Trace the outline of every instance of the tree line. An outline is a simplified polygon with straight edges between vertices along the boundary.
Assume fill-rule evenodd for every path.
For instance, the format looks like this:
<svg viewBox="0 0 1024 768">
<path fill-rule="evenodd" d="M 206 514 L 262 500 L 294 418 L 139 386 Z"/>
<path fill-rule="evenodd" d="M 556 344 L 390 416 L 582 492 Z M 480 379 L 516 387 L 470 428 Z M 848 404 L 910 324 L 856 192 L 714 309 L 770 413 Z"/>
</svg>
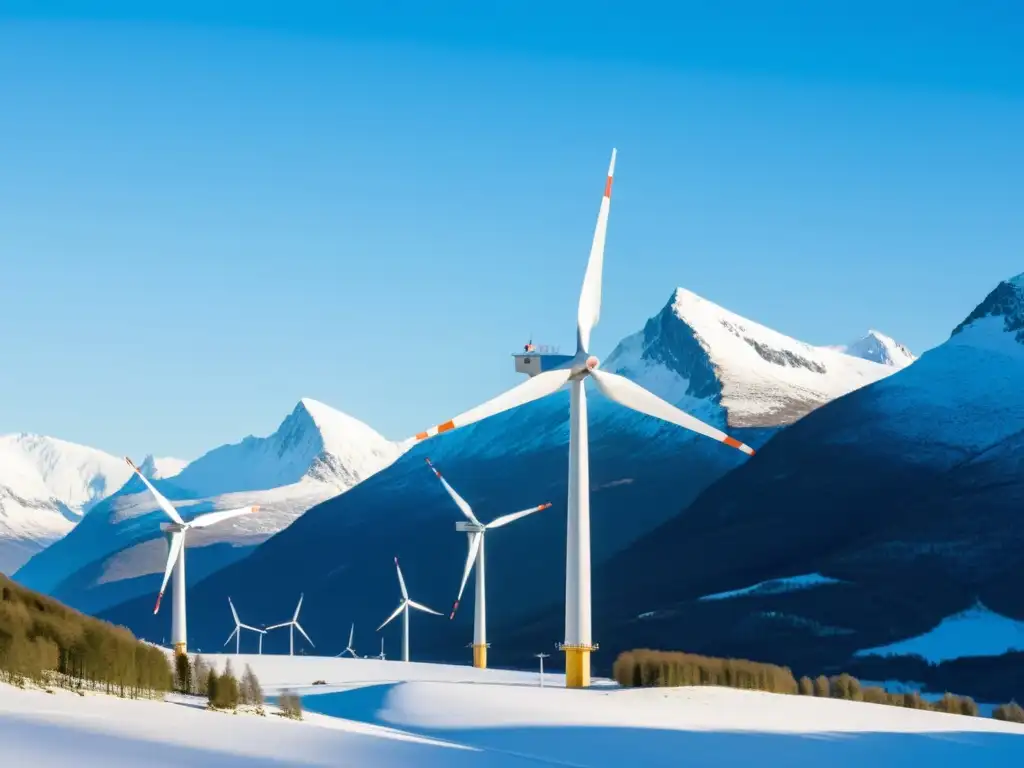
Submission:
<svg viewBox="0 0 1024 768">
<path fill-rule="evenodd" d="M 638 649 L 621 653 L 614 662 L 613 677 L 623 687 L 688 686 L 709 685 L 787 694 L 832 698 L 972 716 L 978 716 L 979 711 L 974 699 L 946 692 L 938 701 L 928 702 L 916 691 L 905 693 L 891 693 L 878 686 L 864 686 L 854 677 L 845 673 L 829 677 L 822 675 L 814 679 L 804 676 L 797 680 L 788 667 L 742 659 L 725 659 L 678 652 Z M 995 708 L 993 718 L 1024 723 L 1024 710 L 1013 701 Z"/>
<path fill-rule="evenodd" d="M 172 688 L 173 678 L 169 661 L 163 649 L 140 641 L 127 629 L 82 614 L 54 600 L 21 586 L 0 573 L 0 679 L 21 686 L 30 681 L 40 685 L 53 685 L 76 690 L 101 690 L 124 697 L 161 696 Z"/>
</svg>

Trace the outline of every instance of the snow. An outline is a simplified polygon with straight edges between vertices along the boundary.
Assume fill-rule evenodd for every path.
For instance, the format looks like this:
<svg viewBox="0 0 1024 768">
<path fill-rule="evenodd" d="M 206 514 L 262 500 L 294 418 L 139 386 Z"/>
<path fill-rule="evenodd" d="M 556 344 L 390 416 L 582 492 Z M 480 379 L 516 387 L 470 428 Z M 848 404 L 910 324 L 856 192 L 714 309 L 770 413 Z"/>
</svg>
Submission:
<svg viewBox="0 0 1024 768">
<path fill-rule="evenodd" d="M 823 585 L 841 583 L 841 580 L 823 576 L 817 573 L 813 573 L 761 582 L 754 585 L 739 589 L 702 596 L 698 600 L 717 600 L 749 595 L 760 595 L 775 594 L 805 589 Z"/>
<path fill-rule="evenodd" d="M 826 764 L 840 768 L 858 768 L 868 759 L 880 765 L 902 765 L 908 760 L 987 766 L 1020 764 L 1024 757 L 1024 727 L 1012 723 L 879 705 L 720 688 L 624 689 L 602 684 L 587 690 L 566 690 L 559 675 L 546 675 L 546 687 L 537 686 L 537 674 L 450 666 L 310 657 L 230 656 L 237 671 L 249 662 L 270 692 L 288 682 L 303 696 L 304 720 L 298 723 L 274 716 L 232 715 L 201 710 L 194 699 L 171 696 L 164 702 L 20 690 L 0 684 L 0 738 L 7 763 L 45 768 L 72 764 L 85 768 L 134 765 L 247 766 L 424 766 L 494 766 L 498 768 L 545 765 L 590 768 L 632 765 L 657 768 L 679 765 L 683 755 L 687 766 L 778 765 Z M 220 668 L 228 656 L 205 656 Z M 309 686 L 313 679 L 326 680 L 328 685 Z"/>
<path fill-rule="evenodd" d="M 900 366 L 874 361 L 830 347 L 811 346 L 736 314 L 685 289 L 677 287 L 667 307 L 639 332 L 622 341 L 603 366 L 625 375 L 664 398 L 698 414 L 716 404 L 725 409 L 730 427 L 778 426 L 790 423 L 818 406 L 894 373 Z M 877 333 L 869 339 L 901 356 L 899 361 L 909 364 L 910 352 L 888 337 Z M 704 401 L 702 409 L 693 401 Z"/>
<path fill-rule="evenodd" d="M 152 480 L 161 479 L 165 479 L 177 476 L 190 462 L 186 460 L 179 459 L 171 457 L 154 457 L 151 453 L 138 465 L 141 472 L 148 478 Z"/>
<path fill-rule="evenodd" d="M 996 656 L 1015 650 L 1024 652 L 1024 622 L 1008 618 L 990 610 L 979 601 L 966 610 L 943 619 L 938 626 L 921 635 L 884 646 L 857 651 L 857 656 L 870 656 L 918 655 L 933 663 L 938 663 L 963 657 Z"/>
<path fill-rule="evenodd" d="M 404 446 L 387 440 L 365 424 L 318 401 L 304 397 L 269 437 L 245 437 L 241 442 L 216 448 L 184 466 L 178 474 L 167 475 L 174 467 L 156 460 L 148 463 L 164 478 L 154 482 L 187 519 L 201 513 L 256 504 L 260 511 L 190 532 L 186 542 L 190 551 L 223 543 L 233 548 L 211 555 L 213 560 L 223 557 L 225 563 L 239 556 L 238 548 L 253 548 L 286 527 L 311 507 L 342 493 L 396 460 Z M 139 593 L 144 586 L 82 598 L 83 593 L 98 585 L 107 585 L 163 572 L 167 546 L 158 526 L 167 520 L 151 495 L 135 477 L 120 492 L 96 505 L 75 529 L 49 549 L 35 557 L 15 575 L 28 587 L 46 592 L 92 613 Z M 190 581 L 201 575 L 190 568 Z M 88 565 L 91 573 L 75 575 Z"/>
<path fill-rule="evenodd" d="M 917 359 L 906 347 L 890 337 L 876 330 L 872 329 L 863 337 L 847 345 L 836 346 L 828 348 L 853 356 L 899 369 L 905 368 Z"/>
</svg>

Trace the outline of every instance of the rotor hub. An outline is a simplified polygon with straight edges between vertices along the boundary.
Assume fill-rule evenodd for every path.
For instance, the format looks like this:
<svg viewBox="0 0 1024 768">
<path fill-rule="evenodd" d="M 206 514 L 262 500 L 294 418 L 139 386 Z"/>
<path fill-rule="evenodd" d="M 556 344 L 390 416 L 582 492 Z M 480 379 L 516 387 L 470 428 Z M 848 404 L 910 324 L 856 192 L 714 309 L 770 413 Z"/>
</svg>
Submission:
<svg viewBox="0 0 1024 768">
<path fill-rule="evenodd" d="M 599 359 L 595 356 L 591 355 L 586 359 L 585 364 L 587 370 L 592 371 L 596 369 L 599 364 Z"/>
</svg>

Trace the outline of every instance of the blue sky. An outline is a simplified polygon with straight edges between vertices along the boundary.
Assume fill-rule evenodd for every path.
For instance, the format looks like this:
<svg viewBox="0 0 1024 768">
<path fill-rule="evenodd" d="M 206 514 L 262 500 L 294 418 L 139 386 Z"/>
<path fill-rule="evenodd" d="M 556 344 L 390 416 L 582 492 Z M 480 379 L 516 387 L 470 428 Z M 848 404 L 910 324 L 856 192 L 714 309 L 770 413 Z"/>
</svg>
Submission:
<svg viewBox="0 0 1024 768">
<path fill-rule="evenodd" d="M 1024 52 L 1024 9 L 1018 2 L 957 2 L 495 3 L 47 3 L 13 1 L 0 11 L 0 430 L 46 433 L 120 453 L 195 456 L 219 444 L 270 432 L 303 395 L 322 400 L 399 439 L 517 383 L 509 355 L 529 337 L 568 348 L 573 344 L 576 303 L 610 149 L 620 152 L 609 232 L 603 312 L 593 345 L 602 356 L 662 307 L 679 284 L 735 311 L 811 343 L 843 343 L 876 326 L 919 352 L 940 342 L 1000 279 L 1024 270 Z"/>
</svg>

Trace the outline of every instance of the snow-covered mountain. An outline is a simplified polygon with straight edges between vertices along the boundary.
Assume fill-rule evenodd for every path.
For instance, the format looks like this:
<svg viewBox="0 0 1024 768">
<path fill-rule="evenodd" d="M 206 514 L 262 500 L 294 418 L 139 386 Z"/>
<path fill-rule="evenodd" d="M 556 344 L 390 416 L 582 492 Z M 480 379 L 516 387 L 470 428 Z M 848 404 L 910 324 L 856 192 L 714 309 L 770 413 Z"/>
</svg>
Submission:
<svg viewBox="0 0 1024 768">
<path fill-rule="evenodd" d="M 850 355 L 899 369 L 909 365 L 918 358 L 903 345 L 886 335 L 876 330 L 870 330 L 865 336 L 847 345 L 834 346 L 830 348 Z"/>
<path fill-rule="evenodd" d="M 156 457 L 149 453 L 145 458 L 138 466 L 141 472 L 149 479 L 153 480 L 170 478 L 179 474 L 189 463 L 189 461 L 170 457 Z"/>
<path fill-rule="evenodd" d="M 502 530 L 488 551 L 489 609 L 507 621 L 535 613 L 547 602 L 559 603 L 564 561 L 568 394 L 563 392 L 416 445 L 393 464 L 346 493 L 310 510 L 292 525 L 260 546 L 255 554 L 212 575 L 189 591 L 190 615 L 210 618 L 188 624 L 202 647 L 215 639 L 200 635 L 223 611 L 225 594 L 259 604 L 269 620 L 292 610 L 298 592 L 305 592 L 308 605 L 344 598 L 344 612 L 322 611 L 309 615 L 309 632 L 340 637 L 352 619 L 357 625 L 381 622 L 380 608 L 394 597 L 393 556 L 400 556 L 406 577 L 427 604 L 438 606 L 454 597 L 465 556 L 465 538 L 454 532 L 458 512 L 423 461 L 428 455 L 483 519 L 550 500 L 553 508 Z M 737 316 L 680 288 L 644 327 L 618 345 L 602 366 L 643 382 L 651 390 L 758 448 L 782 426 L 824 402 L 894 372 L 894 368 L 807 345 Z M 745 461 L 744 455 L 708 439 L 617 406 L 592 389 L 588 398 L 593 562 L 607 559 L 674 515 L 706 487 Z M 423 626 L 417 645 L 459 653 L 472 612 L 463 612 L 453 621 Z M 147 636 L 166 634 L 167 616 L 155 617 L 142 601 L 127 603 L 105 614 Z M 496 660 L 510 647 L 496 640 Z"/>
<path fill-rule="evenodd" d="M 913 359 L 903 346 L 882 334 L 870 335 L 852 348 L 816 347 L 794 339 L 734 313 L 687 290 L 678 288 L 662 311 L 648 321 L 643 330 L 623 340 L 604 364 L 677 404 L 686 402 L 692 409 L 708 412 L 707 404 L 723 407 L 730 427 L 780 426 L 794 421 L 820 405 L 891 374 L 894 366 L 881 355 L 871 357 L 870 346 L 895 350 L 905 366 Z"/>
<path fill-rule="evenodd" d="M 123 485 L 131 472 L 124 461 L 99 450 L 50 437 L 27 434 L 0 435 L 0 572 L 12 573 L 33 555 L 69 532 L 91 507 Z"/>
<path fill-rule="evenodd" d="M 676 647 L 781 662 L 798 671 L 822 666 L 842 668 L 867 679 L 913 679 L 981 696 L 979 686 L 998 680 L 1016 696 L 1024 691 L 1024 652 L 1002 658 L 995 655 L 1024 642 L 981 645 L 962 635 L 973 623 L 949 618 L 979 618 L 978 603 L 992 613 L 984 616 L 1003 638 L 1024 624 L 1024 596 L 1017 586 L 1024 563 L 1024 279 L 1023 275 L 1001 283 L 953 330 L 948 340 L 892 375 L 823 406 L 774 436 L 751 460 L 713 484 L 679 514 L 608 561 L 594 566 L 595 593 L 603 594 L 596 632 L 607 650 L 647 646 L 669 636 Z M 752 593 L 728 600 L 701 601 L 699 597 L 814 573 L 829 579 L 812 589 Z M 921 654 L 922 640 L 928 638 L 928 658 L 944 660 L 940 669 L 912 659 L 877 659 L 858 652 L 881 648 Z M 536 627 L 547 632 L 561 619 L 554 611 Z M 998 648 L 984 659 L 977 648 Z"/>
<path fill-rule="evenodd" d="M 155 484 L 187 517 L 210 510 L 258 504 L 260 511 L 190 533 L 188 580 L 192 581 L 248 553 L 252 548 L 282 529 L 314 505 L 351 488 L 397 458 L 403 450 L 361 422 L 308 397 L 299 402 L 274 433 L 266 437 L 247 437 L 240 442 L 213 449 L 168 478 L 168 462 L 146 460 L 155 473 Z M 137 477 L 131 479 L 119 492 L 97 504 L 69 535 L 37 555 L 16 573 L 16 578 L 27 586 L 48 593 L 83 610 L 97 610 L 108 604 L 151 589 L 153 579 L 163 571 L 167 548 L 158 527 L 166 519 Z"/>
</svg>

